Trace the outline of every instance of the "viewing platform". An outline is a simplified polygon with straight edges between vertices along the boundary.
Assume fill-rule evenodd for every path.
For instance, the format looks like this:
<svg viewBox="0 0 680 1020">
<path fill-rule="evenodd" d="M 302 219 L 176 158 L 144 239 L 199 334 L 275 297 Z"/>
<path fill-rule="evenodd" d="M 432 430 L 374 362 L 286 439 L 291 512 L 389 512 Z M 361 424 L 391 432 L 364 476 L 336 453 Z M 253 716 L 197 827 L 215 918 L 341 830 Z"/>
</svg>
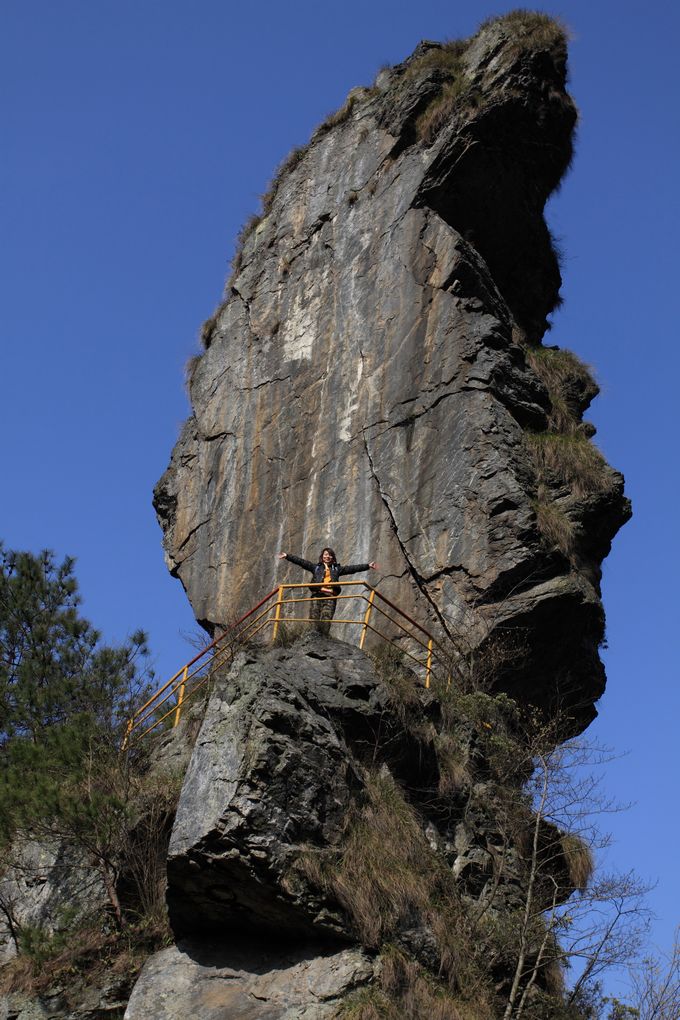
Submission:
<svg viewBox="0 0 680 1020">
<path fill-rule="evenodd" d="M 291 627 L 310 630 L 348 625 L 356 628 L 357 644 L 363 650 L 369 633 L 376 636 L 377 642 L 397 648 L 404 661 L 429 689 L 433 677 L 450 683 L 450 657 L 437 639 L 425 628 L 374 587 L 363 580 L 334 582 L 333 587 L 342 589 L 341 593 L 332 597 L 340 604 L 335 609 L 341 613 L 332 619 L 321 621 L 311 615 L 311 604 L 319 597 L 312 592 L 323 585 L 305 582 L 279 585 L 217 637 L 192 659 L 177 670 L 129 720 L 123 744 L 125 750 L 162 724 L 177 726 L 187 701 L 205 687 L 217 669 L 231 661 L 237 647 L 258 640 L 273 644 L 280 642 Z"/>
</svg>

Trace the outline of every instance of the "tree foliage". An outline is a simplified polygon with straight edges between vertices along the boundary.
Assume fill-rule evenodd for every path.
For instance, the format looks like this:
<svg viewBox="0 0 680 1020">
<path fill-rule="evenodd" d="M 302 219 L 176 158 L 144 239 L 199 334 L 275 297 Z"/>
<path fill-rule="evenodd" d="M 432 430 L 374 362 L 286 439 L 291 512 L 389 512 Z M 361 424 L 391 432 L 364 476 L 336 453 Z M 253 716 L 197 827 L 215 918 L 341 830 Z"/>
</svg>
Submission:
<svg viewBox="0 0 680 1020">
<path fill-rule="evenodd" d="M 80 599 L 72 558 L 57 563 L 52 553 L 13 552 L 0 545 L 0 843 L 8 844 L 17 831 L 57 836 L 80 849 L 100 871 L 116 918 L 122 924 L 122 915 L 116 892 L 121 848 L 127 829 L 130 798 L 130 762 L 119 756 L 122 729 L 135 700 L 141 696 L 151 675 L 145 664 L 148 654 L 146 635 L 140 630 L 118 647 L 103 645 L 100 634 L 79 612 Z"/>
<path fill-rule="evenodd" d="M 113 647 L 101 644 L 101 634 L 79 614 L 80 597 L 71 557 L 57 564 L 52 553 L 45 551 L 36 556 L 30 553 L 8 551 L 0 543 L 0 748 L 15 738 L 26 738 L 35 744 L 43 741 L 51 729 L 85 718 L 98 727 L 115 728 L 129 709 L 129 696 L 140 683 L 139 660 L 147 654 L 146 637 L 142 631 L 135 632 L 123 646 Z"/>
</svg>

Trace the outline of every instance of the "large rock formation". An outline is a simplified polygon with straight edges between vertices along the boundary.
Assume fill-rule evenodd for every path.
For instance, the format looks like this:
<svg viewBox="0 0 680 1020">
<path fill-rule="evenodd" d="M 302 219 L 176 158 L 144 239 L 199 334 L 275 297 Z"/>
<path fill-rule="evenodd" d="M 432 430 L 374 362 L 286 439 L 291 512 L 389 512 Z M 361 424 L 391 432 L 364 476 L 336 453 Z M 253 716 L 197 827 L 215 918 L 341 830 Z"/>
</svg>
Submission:
<svg viewBox="0 0 680 1020">
<path fill-rule="evenodd" d="M 276 569 L 279 549 L 311 556 L 330 542 L 344 559 L 375 558 L 381 563 L 380 589 L 439 628 L 477 645 L 501 629 L 541 635 L 527 642 L 523 671 L 503 681 L 512 692 L 542 702 L 556 698 L 572 710 L 576 730 L 591 719 L 605 680 L 597 649 L 604 632 L 599 586 L 601 560 L 628 511 L 620 478 L 590 446 L 582 415 L 597 390 L 581 366 L 540 345 L 550 313 L 559 302 L 560 271 L 543 216 L 544 204 L 570 163 L 576 110 L 565 89 L 566 43 L 560 28 L 541 15 L 516 14 L 489 23 L 467 44 L 422 43 L 403 64 L 381 72 L 372 88 L 354 89 L 343 108 L 285 163 L 244 237 L 224 303 L 204 329 L 205 349 L 189 380 L 193 410 L 154 496 L 169 565 L 188 593 L 197 618 L 211 631 L 255 603 L 279 581 L 299 579 L 299 571 Z"/>
<path fill-rule="evenodd" d="M 605 632 L 599 587 L 601 562 L 629 511 L 621 479 L 590 442 L 594 429 L 581 419 L 598 388 L 578 358 L 542 343 L 549 313 L 559 304 L 560 273 L 542 210 L 569 163 L 576 110 L 565 89 L 566 47 L 563 31 L 549 18 L 523 11 L 491 21 L 466 43 L 422 43 L 404 63 L 381 72 L 373 86 L 357 90 L 280 169 L 262 208 L 244 230 L 225 302 L 203 329 L 205 350 L 189 380 L 193 410 L 154 496 L 169 564 L 186 589 L 196 616 L 209 631 L 222 628 L 277 584 L 300 574 L 276 569 L 279 549 L 312 555 L 331 542 L 344 560 L 378 559 L 380 589 L 438 633 L 447 667 L 426 690 L 393 651 L 371 654 L 313 633 L 287 647 L 245 647 L 215 683 L 186 774 L 170 841 L 167 870 L 169 918 L 177 943 L 149 959 L 127 1005 L 126 1020 L 248 1018 L 304 1020 L 555 1018 L 583 1019 L 564 999 L 561 907 L 587 885 L 592 862 L 587 845 L 527 789 L 539 754 L 545 760 L 562 737 L 587 726 L 605 682 L 597 648 Z M 126 985 L 112 972 L 98 989 L 55 987 L 36 999 L 10 993 L 0 1001 L 0 1017 L 84 1019 L 120 1015 Z M 197 720 L 187 719 L 173 739 L 156 742 L 156 768 L 184 769 Z"/>
</svg>

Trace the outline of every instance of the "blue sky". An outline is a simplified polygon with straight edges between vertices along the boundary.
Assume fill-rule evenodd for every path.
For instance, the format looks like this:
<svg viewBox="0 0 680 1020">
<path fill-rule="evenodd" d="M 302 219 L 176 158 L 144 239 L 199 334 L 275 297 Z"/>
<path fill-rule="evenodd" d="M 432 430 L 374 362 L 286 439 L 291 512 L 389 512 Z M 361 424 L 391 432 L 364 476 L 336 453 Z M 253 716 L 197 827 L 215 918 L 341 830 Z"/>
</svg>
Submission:
<svg viewBox="0 0 680 1020">
<path fill-rule="evenodd" d="M 3 0 L 0 21 L 0 118 L 4 153 L 0 170 L 0 324 L 2 339 L 0 430 L 4 490 L 0 535 L 8 546 L 75 555 L 86 615 L 114 642 L 140 625 L 149 631 L 159 673 L 170 673 L 191 652 L 181 634 L 195 628 L 182 588 L 166 571 L 150 496 L 188 411 L 182 366 L 197 349 L 199 326 L 219 301 L 236 235 L 279 163 L 357 84 L 370 84 L 381 64 L 402 60 L 422 38 L 444 39 L 470 35 L 485 17 L 511 9 L 511 3 L 351 0 L 332 7 L 301 0 L 245 6 L 209 0 Z M 677 383 L 680 366 L 674 273 L 678 263 L 678 7 L 670 3 L 565 0 L 543 9 L 563 17 L 571 29 L 571 89 L 581 113 L 574 167 L 548 209 L 548 220 L 564 251 L 564 308 L 557 313 L 551 341 L 570 348 L 594 366 L 603 391 L 590 413 L 606 458 L 625 473 L 635 516 L 620 534 L 605 567 L 609 685 L 593 735 L 628 754 L 607 767 L 606 786 L 613 796 L 634 806 L 611 820 L 614 862 L 659 883 L 651 896 L 657 941 L 667 945 L 680 913 L 677 735 L 680 705 L 676 648 L 678 553 Z M 262 533 L 253 540 L 264 556 L 275 553 Z"/>
</svg>

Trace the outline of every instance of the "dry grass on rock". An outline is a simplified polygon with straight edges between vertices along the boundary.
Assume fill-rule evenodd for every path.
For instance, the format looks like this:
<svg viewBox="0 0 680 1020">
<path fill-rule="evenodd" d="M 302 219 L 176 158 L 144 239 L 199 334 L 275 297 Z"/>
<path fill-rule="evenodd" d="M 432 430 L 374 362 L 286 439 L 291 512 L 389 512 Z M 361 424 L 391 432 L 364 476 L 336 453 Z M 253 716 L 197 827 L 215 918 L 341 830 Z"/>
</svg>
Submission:
<svg viewBox="0 0 680 1020">
<path fill-rule="evenodd" d="M 316 629 L 313 623 L 293 623 L 285 621 L 280 621 L 275 639 L 272 644 L 276 647 L 281 647 L 286 648 L 290 647 L 307 634 L 312 632 Z"/>
<path fill-rule="evenodd" d="M 288 155 L 281 163 L 277 169 L 275 174 L 266 191 L 261 198 L 262 209 L 265 216 L 270 212 L 279 187 L 283 180 L 289 174 L 300 164 L 307 152 L 309 147 L 308 145 L 294 147 Z"/>
<path fill-rule="evenodd" d="M 548 391 L 552 405 L 548 421 L 550 430 L 558 432 L 572 432 L 579 428 L 580 422 L 580 408 L 574 405 L 574 392 L 587 395 L 587 403 L 597 394 L 598 388 L 590 368 L 572 352 L 561 348 L 540 346 L 527 348 L 526 355 L 529 365 L 543 383 Z"/>
<path fill-rule="evenodd" d="M 320 860 L 308 854 L 302 861 L 302 868 L 312 880 L 331 891 L 351 918 L 364 945 L 375 948 L 395 933 L 401 925 L 413 923 L 427 912 L 432 897 L 441 879 L 441 873 L 412 808 L 407 804 L 390 774 L 377 773 L 367 778 L 365 803 L 354 807 L 347 819 L 342 851 L 334 860 Z"/>
<path fill-rule="evenodd" d="M 222 302 L 215 310 L 211 316 L 204 321 L 199 330 L 200 340 L 203 347 L 206 351 L 210 347 L 221 314 L 225 306 L 225 302 Z M 187 364 L 187 379 L 189 379 L 189 368 L 192 358 Z M 192 368 L 192 375 L 195 367 L 195 364 Z"/>
<path fill-rule="evenodd" d="M 368 653 L 372 661 L 376 674 L 388 689 L 392 705 L 402 722 L 406 725 L 410 710 L 419 704 L 418 679 L 415 673 L 405 663 L 405 656 L 396 646 L 386 643 L 381 643 Z"/>
<path fill-rule="evenodd" d="M 586 436 L 578 433 L 558 433 L 546 431 L 538 433 L 526 433 L 526 440 L 536 465 L 540 481 L 554 480 L 559 484 L 567 485 L 578 498 L 605 491 L 611 486 L 610 471 L 601 453 Z"/>
<path fill-rule="evenodd" d="M 525 432 L 525 440 L 528 452 L 535 466 L 537 493 L 534 505 L 538 528 L 548 547 L 558 549 L 573 563 L 576 555 L 577 535 L 574 526 L 562 507 L 555 503 L 555 488 L 565 487 L 578 499 L 609 491 L 614 478 L 601 453 L 590 440 L 588 426 L 580 421 L 583 411 L 599 390 L 588 367 L 572 352 L 553 347 L 531 347 L 526 349 L 527 362 L 547 389 L 550 401 L 547 430 L 540 432 Z"/>
<path fill-rule="evenodd" d="M 557 47 L 566 48 L 568 40 L 568 33 L 566 27 L 558 18 L 533 10 L 518 8 L 498 17 L 488 19 L 481 24 L 479 32 L 485 30 L 494 25 L 500 25 L 507 28 L 512 36 L 516 46 L 523 49 L 553 49 Z"/>
<path fill-rule="evenodd" d="M 438 794 L 445 798 L 453 798 L 468 790 L 472 783 L 472 777 L 469 765 L 469 757 L 468 750 L 451 733 L 440 733 L 436 735 L 435 742 L 439 772 Z"/>
<path fill-rule="evenodd" d="M 462 70 L 455 79 L 445 85 L 440 93 L 417 120 L 416 129 L 419 139 L 427 145 L 432 144 L 444 126 L 450 122 L 455 113 L 474 111 L 480 105 L 481 99 L 478 91 L 474 89 Z"/>
<path fill-rule="evenodd" d="M 112 977 L 129 977 L 131 983 L 150 954 L 170 944 L 173 940 L 166 920 L 159 923 L 145 923 L 128 927 L 125 932 L 104 932 L 100 926 L 86 926 L 73 931 L 50 935 L 30 934 L 31 944 L 26 946 L 31 952 L 24 952 L 0 969 L 0 994 L 22 993 L 30 996 L 45 993 L 51 986 L 60 985 L 73 990 L 79 979 L 89 986 L 94 986 L 100 980 Z"/>
<path fill-rule="evenodd" d="M 383 948 L 381 956 L 381 970 L 378 984 L 360 990 L 350 995 L 341 1006 L 336 1015 L 336 1020 L 430 1020 L 492 1020 L 493 1015 L 483 996 L 475 1002 L 466 1001 L 448 987 L 435 979 L 416 962 L 392 944 Z"/>
<path fill-rule="evenodd" d="M 560 840 L 561 848 L 567 867 L 571 884 L 575 890 L 582 891 L 586 889 L 593 874 L 595 865 L 591 848 L 575 833 L 563 833 Z"/>
<path fill-rule="evenodd" d="M 576 550 L 575 531 L 574 526 L 564 512 L 556 503 L 536 501 L 534 505 L 538 527 L 548 547 L 556 548 L 570 559 L 574 556 Z"/>
<path fill-rule="evenodd" d="M 379 1012 L 375 1015 L 416 1017 L 430 1014 L 445 1020 L 462 1020 L 464 1013 L 453 1011 L 453 1002 L 484 1001 L 493 997 L 478 958 L 478 948 L 451 871 L 425 837 L 419 817 L 389 773 L 383 770 L 366 777 L 366 799 L 348 814 L 341 851 L 323 855 L 307 853 L 298 865 L 313 883 L 331 893 L 349 915 L 364 947 L 383 951 L 406 930 L 420 929 L 430 935 L 439 961 L 437 982 L 400 951 L 400 979 L 387 963 L 381 993 L 387 1000 L 369 993 L 351 1007 L 358 1011 L 341 1015 L 351 1017 L 371 1017 L 371 1010 L 392 1008 L 396 995 L 401 1010 L 411 1000 L 413 1011 L 393 1014 Z"/>
<path fill-rule="evenodd" d="M 404 76 L 406 80 L 421 77 L 425 71 L 436 69 L 454 75 L 460 73 L 462 66 L 462 58 L 468 46 L 468 40 L 451 40 L 439 46 L 433 46 L 419 57 L 410 62 Z"/>
</svg>

